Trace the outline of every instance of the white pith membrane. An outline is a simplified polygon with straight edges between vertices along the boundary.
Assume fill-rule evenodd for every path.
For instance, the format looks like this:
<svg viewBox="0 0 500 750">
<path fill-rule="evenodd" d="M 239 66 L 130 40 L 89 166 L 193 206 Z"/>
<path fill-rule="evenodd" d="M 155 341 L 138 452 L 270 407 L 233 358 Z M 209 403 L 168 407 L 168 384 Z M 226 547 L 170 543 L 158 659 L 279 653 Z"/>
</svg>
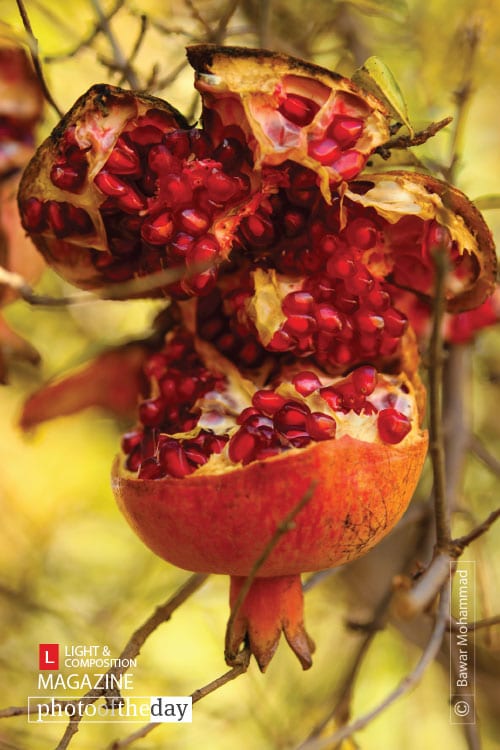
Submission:
<svg viewBox="0 0 500 750">
<path fill-rule="evenodd" d="M 216 436 L 225 436 L 230 439 L 220 453 L 212 453 L 205 464 L 195 469 L 189 476 L 198 476 L 222 474 L 242 466 L 241 462 L 234 463 L 229 456 L 229 445 L 231 438 L 242 427 L 237 422 L 239 415 L 247 408 L 252 406 L 252 397 L 256 391 L 269 389 L 282 396 L 288 401 L 307 405 L 312 413 L 320 412 L 334 418 L 336 425 L 335 437 L 328 438 L 329 442 L 348 436 L 359 441 L 382 445 L 388 445 L 380 436 L 377 426 L 378 412 L 383 409 L 392 408 L 408 418 L 411 428 L 408 434 L 396 444 L 403 447 L 415 441 L 420 435 L 420 422 L 414 387 L 405 373 L 393 374 L 377 373 L 377 386 L 366 399 L 377 411 L 373 413 L 350 411 L 335 411 L 320 394 L 318 390 L 306 396 L 300 395 L 291 381 L 294 376 L 305 370 L 316 373 L 323 387 L 339 384 L 346 377 L 329 377 L 317 367 L 299 362 L 284 368 L 280 377 L 285 379 L 276 386 L 267 386 L 244 377 L 236 367 L 206 342 L 195 338 L 193 342 L 195 350 L 211 372 L 223 374 L 226 384 L 223 390 L 210 390 L 195 402 L 194 408 L 201 412 L 196 426 L 187 432 L 166 433 L 159 428 L 160 435 L 180 441 L 195 439 L 203 429 Z M 312 439 L 305 447 L 292 447 L 284 437 L 281 453 L 260 460 L 270 461 L 309 449 L 320 441 Z M 161 393 L 158 381 L 153 377 L 150 382 L 152 398 Z M 137 478 L 137 472 L 129 472 L 123 464 L 124 475 Z M 257 380 L 265 380 L 266 373 L 264 369 L 255 376 Z"/>
</svg>

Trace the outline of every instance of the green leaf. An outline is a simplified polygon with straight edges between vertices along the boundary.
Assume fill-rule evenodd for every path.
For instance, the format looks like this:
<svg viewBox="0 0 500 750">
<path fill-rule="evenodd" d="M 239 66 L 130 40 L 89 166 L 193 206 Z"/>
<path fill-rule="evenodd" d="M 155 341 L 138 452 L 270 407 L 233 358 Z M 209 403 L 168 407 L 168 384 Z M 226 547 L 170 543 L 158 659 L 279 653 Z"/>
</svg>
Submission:
<svg viewBox="0 0 500 750">
<path fill-rule="evenodd" d="M 352 79 L 358 86 L 367 92 L 374 95 L 384 102 L 393 116 L 402 121 L 407 127 L 412 138 L 414 134 L 414 130 L 409 120 L 406 102 L 399 86 L 391 71 L 381 59 L 375 56 L 368 58 L 362 67 L 353 74 Z"/>
<path fill-rule="evenodd" d="M 500 209 L 500 194 L 493 194 L 481 196 L 474 200 L 473 202 L 477 209 L 479 210 Z"/>
</svg>

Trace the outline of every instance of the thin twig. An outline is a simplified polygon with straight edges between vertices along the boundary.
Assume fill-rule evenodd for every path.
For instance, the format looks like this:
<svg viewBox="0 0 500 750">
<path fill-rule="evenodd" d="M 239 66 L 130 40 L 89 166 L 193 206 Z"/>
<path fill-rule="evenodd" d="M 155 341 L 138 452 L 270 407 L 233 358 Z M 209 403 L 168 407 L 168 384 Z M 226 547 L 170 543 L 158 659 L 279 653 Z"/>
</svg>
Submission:
<svg viewBox="0 0 500 750">
<path fill-rule="evenodd" d="M 78 45 L 69 51 L 44 57 L 44 61 L 47 63 L 61 62 L 65 60 L 70 59 L 75 56 L 84 48 L 90 46 L 99 34 L 104 31 L 100 22 L 97 22 L 89 34 L 79 41 Z M 116 0 L 115 4 L 109 12 L 105 14 L 106 21 L 109 23 L 125 3 L 125 0 Z"/>
<path fill-rule="evenodd" d="M 496 615 L 488 618 L 484 618 L 473 622 L 466 623 L 465 627 L 467 628 L 467 631 L 473 631 L 492 627 L 500 624 L 500 615 Z M 448 627 L 450 632 L 460 632 L 460 628 L 464 627 L 463 623 L 458 624 L 454 618 L 450 618 Z"/>
<path fill-rule="evenodd" d="M 193 705 L 211 693 L 214 692 L 246 672 L 250 659 L 250 652 L 248 651 L 242 653 L 242 658 L 239 664 L 230 670 L 206 685 L 194 691 L 191 695 Z M 109 750 L 120 750 L 123 748 L 128 747 L 136 741 L 145 737 L 153 730 L 160 725 L 156 722 L 150 722 L 142 727 L 138 730 L 127 737 L 112 743 Z"/>
<path fill-rule="evenodd" d="M 445 585 L 441 592 L 440 603 L 433 631 L 417 665 L 384 700 L 371 710 L 354 721 L 336 731 L 333 735 L 312 741 L 301 746 L 301 750 L 324 750 L 335 747 L 338 743 L 364 728 L 393 704 L 397 700 L 406 694 L 419 683 L 428 667 L 437 656 L 446 630 L 448 619 L 450 600 L 449 586 Z"/>
<path fill-rule="evenodd" d="M 436 548 L 438 552 L 448 550 L 450 539 L 450 520 L 446 494 L 446 476 L 442 406 L 443 350 L 442 323 L 445 307 L 445 286 L 448 267 L 448 257 L 444 248 L 438 246 L 433 254 L 435 273 L 434 300 L 432 329 L 429 348 L 429 427 L 430 439 L 429 450 L 432 463 L 434 483 L 434 497 L 436 532 Z"/>
<path fill-rule="evenodd" d="M 157 607 L 150 617 L 132 634 L 117 660 L 117 665 L 110 668 L 106 674 L 116 678 L 128 670 L 127 664 L 138 656 L 142 647 L 150 635 L 162 624 L 170 619 L 175 610 L 179 608 L 186 600 L 200 588 L 208 577 L 208 574 L 192 574 L 165 603 Z M 72 705 L 76 707 L 78 703 L 92 703 L 106 694 L 106 687 L 89 690 L 82 698 L 75 701 L 68 701 L 66 705 Z M 0 710 L 0 718 L 21 715 L 27 715 L 37 710 L 37 708 L 21 707 L 11 707 Z M 70 738 L 78 731 L 78 721 L 69 726 L 65 734 Z M 59 750 L 68 746 L 59 744 Z M 104 685 L 108 684 L 109 680 L 102 680 Z"/>
<path fill-rule="evenodd" d="M 83 292 L 61 297 L 55 297 L 37 294 L 23 277 L 0 266 L 0 284 L 5 284 L 18 293 L 23 300 L 32 306 L 42 306 L 54 308 L 93 303 L 96 299 L 105 300 L 125 300 L 169 285 L 183 278 L 187 279 L 191 276 L 213 267 L 213 263 L 201 263 L 191 266 L 189 270 L 185 267 L 177 267 L 134 278 L 129 281 L 115 284 L 113 286 L 96 289 L 91 292 Z"/>
<path fill-rule="evenodd" d="M 451 123 L 453 119 L 452 117 L 447 117 L 439 121 L 430 123 L 427 127 L 422 130 L 416 132 L 413 136 L 405 135 L 395 137 L 390 140 L 375 150 L 383 159 L 389 159 L 391 149 L 406 149 L 413 146 L 418 146 L 423 144 L 433 137 L 441 130 Z"/>
<path fill-rule="evenodd" d="M 103 33 L 107 38 L 110 44 L 113 54 L 115 66 L 120 70 L 132 89 L 136 90 L 140 88 L 140 84 L 136 74 L 123 52 L 120 45 L 102 8 L 99 0 L 91 0 L 91 2 L 96 14 Z"/>
<path fill-rule="evenodd" d="M 52 106 L 60 118 L 65 114 L 58 106 L 54 100 L 45 80 L 40 60 L 38 54 L 38 41 L 34 35 L 29 17 L 26 9 L 23 0 L 16 0 L 17 6 L 23 22 L 24 28 L 28 35 L 30 43 L 29 45 L 30 53 L 34 68 L 40 83 L 43 94 L 48 103 Z"/>
<path fill-rule="evenodd" d="M 470 448 L 472 452 L 495 476 L 500 477 L 500 460 L 490 453 L 478 436 L 472 435 L 470 438 Z"/>
<path fill-rule="evenodd" d="M 492 525 L 500 516 L 500 508 L 495 509 L 497 510 L 492 511 L 486 519 L 467 534 L 452 541 L 451 544 L 456 551 L 457 556 L 471 543 L 488 531 Z"/>
<path fill-rule="evenodd" d="M 225 641 L 227 650 L 227 646 L 231 640 L 231 635 L 235 619 L 256 577 L 258 572 L 269 556 L 283 535 L 294 528 L 294 519 L 312 498 L 318 482 L 313 482 L 299 501 L 278 525 L 274 533 L 253 565 L 240 590 L 233 604 L 227 624 Z"/>
</svg>

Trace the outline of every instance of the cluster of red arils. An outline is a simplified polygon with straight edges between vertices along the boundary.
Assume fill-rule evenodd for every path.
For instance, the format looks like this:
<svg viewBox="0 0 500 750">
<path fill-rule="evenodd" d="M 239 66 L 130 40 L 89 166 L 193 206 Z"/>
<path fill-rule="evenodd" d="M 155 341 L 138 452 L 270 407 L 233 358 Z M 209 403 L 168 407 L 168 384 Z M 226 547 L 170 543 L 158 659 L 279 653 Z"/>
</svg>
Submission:
<svg viewBox="0 0 500 750">
<path fill-rule="evenodd" d="M 260 552 L 301 498 L 311 496 L 292 528 L 266 558 L 226 638 L 226 660 L 235 664 L 241 644 L 248 644 L 263 670 L 272 657 L 282 629 L 304 667 L 310 666 L 312 645 L 303 626 L 299 572 L 341 564 L 367 551 L 395 525 L 411 498 L 426 454 L 427 436 L 421 429 L 423 399 L 410 316 L 402 300 L 405 293 L 430 301 L 434 290 L 436 253 L 447 254 L 446 304 L 450 314 L 479 306 L 493 291 L 495 258 L 491 236 L 482 218 L 462 193 L 432 176 L 404 172 L 364 173 L 371 155 L 389 139 L 392 118 L 382 102 L 344 78 L 309 63 L 261 50 L 201 45 L 187 50 L 203 105 L 200 127 L 191 126 L 164 101 L 98 84 L 81 97 L 43 145 L 26 170 L 18 197 L 23 223 L 47 262 L 68 280 L 86 289 L 119 289 L 137 278 L 147 282 L 149 295 L 168 295 L 174 325 L 154 352 L 143 359 L 137 424 L 125 436 L 113 472 L 113 486 L 119 505 L 138 534 L 157 554 L 186 569 L 230 574 L 232 604 Z"/>
</svg>

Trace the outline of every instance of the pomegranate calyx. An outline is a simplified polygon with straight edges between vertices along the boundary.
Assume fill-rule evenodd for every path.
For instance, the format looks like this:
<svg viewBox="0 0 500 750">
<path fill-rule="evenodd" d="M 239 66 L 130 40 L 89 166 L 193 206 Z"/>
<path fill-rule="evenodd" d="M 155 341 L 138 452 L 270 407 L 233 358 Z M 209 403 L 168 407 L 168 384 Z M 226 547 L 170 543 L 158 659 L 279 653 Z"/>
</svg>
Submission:
<svg viewBox="0 0 500 750">
<path fill-rule="evenodd" d="M 241 647 L 244 643 L 255 657 L 261 671 L 265 672 L 277 648 L 282 631 L 289 645 L 298 658 L 304 670 L 311 667 L 314 644 L 305 629 L 303 619 L 303 594 L 299 575 L 284 576 L 255 579 L 230 625 L 226 634 L 225 658 L 228 665 L 233 666 L 237 664 Z M 230 605 L 232 609 L 246 578 L 231 576 L 230 593 Z"/>
</svg>

